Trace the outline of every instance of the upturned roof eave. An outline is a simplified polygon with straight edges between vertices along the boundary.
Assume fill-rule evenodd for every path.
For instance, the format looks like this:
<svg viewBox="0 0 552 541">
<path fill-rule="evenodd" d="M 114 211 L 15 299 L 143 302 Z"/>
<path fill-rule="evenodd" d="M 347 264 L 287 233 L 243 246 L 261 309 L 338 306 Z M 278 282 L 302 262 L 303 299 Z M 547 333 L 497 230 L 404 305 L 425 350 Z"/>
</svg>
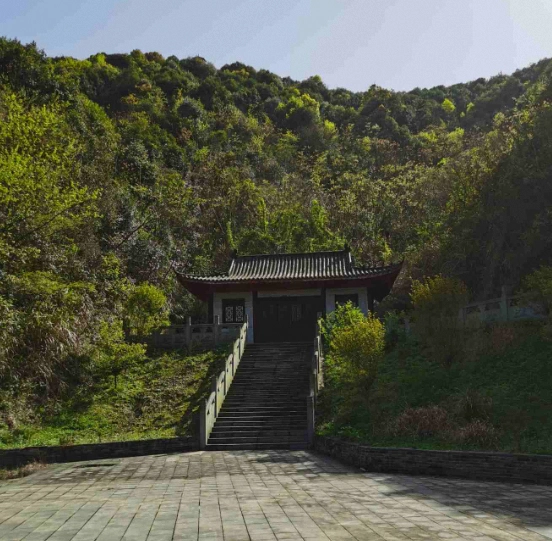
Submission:
<svg viewBox="0 0 552 541">
<path fill-rule="evenodd" d="M 403 262 L 385 267 L 376 267 L 367 272 L 363 272 L 359 268 L 360 274 L 349 274 L 329 276 L 304 276 L 282 277 L 264 278 L 266 277 L 255 277 L 233 278 L 225 275 L 207 276 L 194 275 L 179 272 L 175 270 L 179 281 L 184 282 L 216 286 L 217 285 L 240 285 L 264 283 L 269 283 L 326 282 L 362 280 L 388 277 L 396 275 L 400 272 Z"/>
</svg>

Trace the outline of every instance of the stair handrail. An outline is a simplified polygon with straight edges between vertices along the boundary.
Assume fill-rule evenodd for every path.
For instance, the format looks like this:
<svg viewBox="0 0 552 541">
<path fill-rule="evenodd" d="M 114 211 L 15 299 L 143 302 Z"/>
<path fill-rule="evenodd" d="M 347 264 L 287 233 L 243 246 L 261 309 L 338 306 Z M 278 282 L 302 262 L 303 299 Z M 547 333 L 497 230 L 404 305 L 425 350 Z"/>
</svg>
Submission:
<svg viewBox="0 0 552 541">
<path fill-rule="evenodd" d="M 322 339 L 318 325 L 314 342 L 314 347 L 309 374 L 309 394 L 307 398 L 307 436 L 309 448 L 313 446 L 315 431 L 315 413 L 317 397 L 320 390 L 323 386 L 323 352 Z"/>
<path fill-rule="evenodd" d="M 225 362 L 225 366 L 218 376 L 213 376 L 211 391 L 210 395 L 201 403 L 200 414 L 200 424 L 199 447 L 203 450 L 205 449 L 212 430 L 225 398 L 229 390 L 242 357 L 245 349 L 247 338 L 248 322 L 247 317 L 245 322 L 240 329 L 239 336 L 233 344 L 232 351 Z"/>
</svg>

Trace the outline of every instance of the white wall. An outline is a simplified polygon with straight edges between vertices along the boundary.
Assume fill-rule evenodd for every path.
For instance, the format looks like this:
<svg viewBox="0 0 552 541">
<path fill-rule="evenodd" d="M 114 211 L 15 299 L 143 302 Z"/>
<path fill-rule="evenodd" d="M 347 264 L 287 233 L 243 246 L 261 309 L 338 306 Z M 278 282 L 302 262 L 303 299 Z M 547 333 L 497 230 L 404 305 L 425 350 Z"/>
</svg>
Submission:
<svg viewBox="0 0 552 541">
<path fill-rule="evenodd" d="M 223 323 L 222 310 L 222 299 L 245 299 L 245 309 L 249 324 L 248 326 L 247 341 L 249 343 L 253 343 L 254 339 L 253 318 L 253 308 L 252 291 L 246 292 L 215 293 L 214 292 L 213 301 L 213 316 L 219 316 L 219 321 Z"/>
<path fill-rule="evenodd" d="M 310 296 L 321 296 L 321 289 L 305 289 L 301 290 L 285 290 L 263 291 L 258 291 L 258 298 L 276 297 L 280 297 L 284 296 L 287 297 Z"/>
<path fill-rule="evenodd" d="M 359 307 L 364 314 L 368 314 L 368 301 L 367 290 L 366 286 L 361 288 L 343 288 L 327 289 L 325 302 L 326 308 L 326 313 L 329 313 L 335 310 L 335 295 L 346 294 L 358 294 Z"/>
<path fill-rule="evenodd" d="M 243 298 L 245 301 L 245 309 L 249 324 L 247 338 L 247 343 L 253 343 L 254 339 L 253 296 L 251 291 L 243 292 L 215 293 L 213 297 L 213 316 L 219 316 L 221 324 L 223 320 L 222 313 L 222 299 L 230 299 Z M 360 288 L 343 288 L 327 289 L 326 294 L 325 305 L 327 314 L 335 310 L 335 294 L 357 294 L 359 301 L 359 307 L 364 314 L 368 314 L 368 300 L 366 287 Z M 321 294 L 321 289 L 310 289 L 306 290 L 261 291 L 257 294 L 261 298 L 285 296 L 312 296 Z"/>
</svg>

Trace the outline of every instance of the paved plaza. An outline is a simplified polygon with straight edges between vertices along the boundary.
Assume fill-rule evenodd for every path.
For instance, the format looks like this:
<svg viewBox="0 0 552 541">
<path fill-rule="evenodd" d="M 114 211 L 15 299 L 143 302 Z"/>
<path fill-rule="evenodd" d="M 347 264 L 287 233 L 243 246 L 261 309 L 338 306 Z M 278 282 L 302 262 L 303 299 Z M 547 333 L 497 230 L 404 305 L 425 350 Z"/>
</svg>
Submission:
<svg viewBox="0 0 552 541">
<path fill-rule="evenodd" d="M 327 458 L 303 451 L 238 451 L 234 452 L 201 452 L 52 465 L 26 478 L 0 483 L 0 539 L 35 541 L 119 541 L 217 540 L 232 541 L 259 540 L 411 540 L 532 541 L 552 539 L 552 487 L 364 473 Z"/>
</svg>

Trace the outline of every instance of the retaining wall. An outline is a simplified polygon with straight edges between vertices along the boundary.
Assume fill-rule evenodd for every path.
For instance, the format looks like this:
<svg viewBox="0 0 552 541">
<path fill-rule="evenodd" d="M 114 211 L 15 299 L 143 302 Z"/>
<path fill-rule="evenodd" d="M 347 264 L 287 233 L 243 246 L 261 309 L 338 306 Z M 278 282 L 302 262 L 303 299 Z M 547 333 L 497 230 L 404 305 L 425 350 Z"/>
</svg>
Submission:
<svg viewBox="0 0 552 541">
<path fill-rule="evenodd" d="M 481 480 L 527 483 L 534 483 L 552 485 L 552 455 L 535 455 L 486 452 L 425 450 L 402 448 L 383 448 L 353 443 L 331 438 L 316 436 L 314 444 L 314 450 L 370 472 L 393 473 L 436 476 L 443 476 Z"/>
<path fill-rule="evenodd" d="M 116 442 L 63 446 L 39 447 L 31 447 L 18 449 L 0 450 L 0 467 L 17 467 L 36 461 L 47 463 L 68 462 L 124 457 L 194 451 L 198 449 L 197 438 L 169 438 L 134 441 Z"/>
</svg>

